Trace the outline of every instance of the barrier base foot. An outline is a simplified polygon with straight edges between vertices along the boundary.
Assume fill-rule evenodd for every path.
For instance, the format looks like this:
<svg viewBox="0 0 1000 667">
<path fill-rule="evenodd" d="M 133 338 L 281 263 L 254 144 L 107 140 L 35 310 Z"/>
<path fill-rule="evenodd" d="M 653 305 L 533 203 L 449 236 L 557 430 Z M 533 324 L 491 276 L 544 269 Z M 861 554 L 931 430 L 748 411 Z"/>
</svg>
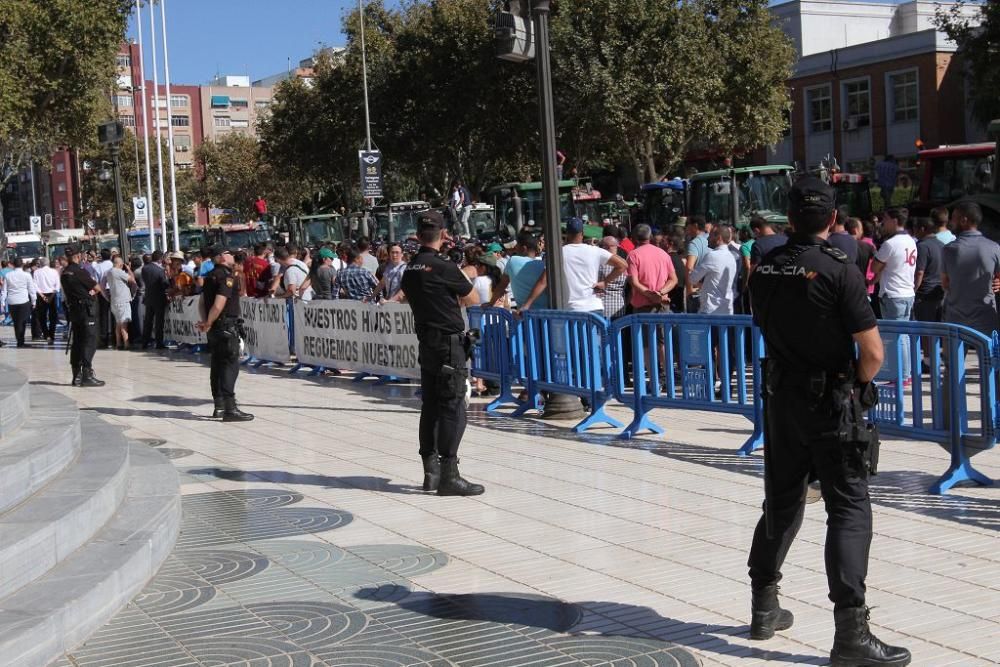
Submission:
<svg viewBox="0 0 1000 667">
<path fill-rule="evenodd" d="M 304 364 L 297 363 L 287 372 L 290 374 L 295 374 L 301 369 L 304 367 Z"/>
<path fill-rule="evenodd" d="M 620 428 L 624 425 L 619 421 L 607 414 L 603 406 L 601 406 L 579 423 L 571 429 L 576 433 L 580 433 L 597 424 L 607 424 L 615 428 Z"/>
<path fill-rule="evenodd" d="M 737 454 L 744 457 L 752 455 L 754 452 L 763 448 L 763 439 L 761 435 L 755 433 L 750 437 L 742 447 L 738 450 Z"/>
<path fill-rule="evenodd" d="M 521 417 L 531 410 L 539 411 L 542 407 L 540 396 L 536 394 L 518 406 L 511 414 L 512 417 Z"/>
<path fill-rule="evenodd" d="M 648 414 L 643 414 L 633 420 L 631 424 L 618 436 L 622 439 L 630 439 L 644 431 L 647 430 L 654 434 L 662 434 L 666 431 L 662 427 L 655 423 L 650 419 Z"/>
<path fill-rule="evenodd" d="M 509 389 L 506 389 L 496 398 L 487 405 L 485 409 L 488 413 L 494 412 L 502 406 L 510 404 L 519 405 L 519 404 L 515 396 L 511 393 Z"/>
<path fill-rule="evenodd" d="M 991 486 L 995 482 L 972 467 L 970 462 L 967 458 L 956 464 L 954 462 L 947 472 L 936 482 L 929 489 L 929 494 L 940 495 L 946 494 L 953 487 L 960 483 L 970 481 L 980 486 Z"/>
</svg>

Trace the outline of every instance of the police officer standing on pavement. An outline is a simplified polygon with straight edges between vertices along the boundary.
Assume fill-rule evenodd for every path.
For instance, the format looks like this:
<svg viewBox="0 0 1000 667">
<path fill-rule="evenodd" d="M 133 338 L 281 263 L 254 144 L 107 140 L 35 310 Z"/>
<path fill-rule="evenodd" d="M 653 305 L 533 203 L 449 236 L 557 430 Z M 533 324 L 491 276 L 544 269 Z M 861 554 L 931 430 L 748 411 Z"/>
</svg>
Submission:
<svg viewBox="0 0 1000 667">
<path fill-rule="evenodd" d="M 213 418 L 221 418 L 225 422 L 242 422 L 254 420 L 254 416 L 238 409 L 235 398 L 235 385 L 239 371 L 240 337 L 241 322 L 240 297 L 241 290 L 233 271 L 234 260 L 231 252 L 217 245 L 211 250 L 214 268 L 205 278 L 202 296 L 202 310 L 205 320 L 197 324 L 199 330 L 207 333 L 209 351 L 211 355 L 210 368 L 210 382 L 214 405 Z"/>
<path fill-rule="evenodd" d="M 887 645 L 870 633 L 865 583 L 872 532 L 872 515 L 867 481 L 877 466 L 878 434 L 865 423 L 864 412 L 876 402 L 877 393 L 872 381 L 883 361 L 883 347 L 862 276 L 844 253 L 827 243 L 827 235 L 836 218 L 834 189 L 813 176 L 800 179 L 789 192 L 789 222 L 793 230 L 786 245 L 768 253 L 749 280 L 755 321 L 762 330 L 768 354 L 764 373 L 765 491 L 764 514 L 756 528 L 748 563 L 752 589 L 751 639 L 766 639 L 792 626 L 793 615 L 780 607 L 777 594 L 782 564 L 802 522 L 807 484 L 811 470 L 819 478 L 828 517 L 825 556 L 830 599 L 834 603 L 835 635 L 830 661 L 834 667 L 875 666 L 904 667 L 912 658 L 906 649 Z"/>
<path fill-rule="evenodd" d="M 82 253 L 78 246 L 73 245 L 66 247 L 65 254 L 69 262 L 60 277 L 70 328 L 70 360 L 73 376 L 72 385 L 78 387 L 99 387 L 106 384 L 95 376 L 92 365 L 97 345 L 98 333 L 97 323 L 98 313 L 97 295 L 102 292 L 101 287 L 80 264 Z"/>
<path fill-rule="evenodd" d="M 435 491 L 442 496 L 467 496 L 483 494 L 484 486 L 466 481 L 459 474 L 457 452 L 466 427 L 466 409 L 467 365 L 475 340 L 467 331 L 460 306 L 479 303 L 472 284 L 458 266 L 439 254 L 445 238 L 445 220 L 437 211 L 428 211 L 421 214 L 418 224 L 418 236 L 421 247 L 406 267 L 401 282 L 401 287 L 412 310 L 419 343 L 422 402 L 419 430 L 419 452 L 423 462 L 425 491 Z"/>
</svg>

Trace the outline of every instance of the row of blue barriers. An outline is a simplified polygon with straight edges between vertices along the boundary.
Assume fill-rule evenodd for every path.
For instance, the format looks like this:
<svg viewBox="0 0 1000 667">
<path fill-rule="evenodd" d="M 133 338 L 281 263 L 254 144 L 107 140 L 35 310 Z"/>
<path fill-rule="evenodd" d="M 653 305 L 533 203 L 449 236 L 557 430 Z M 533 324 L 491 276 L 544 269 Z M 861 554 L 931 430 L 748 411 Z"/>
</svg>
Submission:
<svg viewBox="0 0 1000 667">
<path fill-rule="evenodd" d="M 469 326 L 480 329 L 483 341 L 474 354 L 471 374 L 499 385 L 499 396 L 485 408 L 491 412 L 513 404 L 515 417 L 540 408 L 542 391 L 583 398 L 589 414 L 573 428 L 578 433 L 600 423 L 623 429 L 620 438 L 631 438 L 643 432 L 664 433 L 664 428 L 652 420 L 651 411 L 660 408 L 740 414 L 752 421 L 753 432 L 738 452 L 746 456 L 763 446 L 761 382 L 762 337 L 749 316 L 713 316 L 678 314 L 643 314 L 626 316 L 611 323 L 595 314 L 558 311 L 529 311 L 518 316 L 502 308 L 469 308 Z M 887 350 L 886 362 L 876 379 L 880 399 L 869 415 L 885 436 L 939 443 L 951 453 L 950 467 L 931 487 L 929 492 L 940 495 L 962 481 L 988 485 L 992 481 L 972 467 L 969 457 L 998 443 L 997 373 L 1000 368 L 1000 341 L 958 324 L 883 321 L 878 324 Z M 632 408 L 633 419 L 626 427 L 604 411 L 610 399 Z M 526 401 L 515 398 L 514 386 L 524 386 Z M 922 373 L 921 362 L 927 363 L 930 373 Z"/>
</svg>

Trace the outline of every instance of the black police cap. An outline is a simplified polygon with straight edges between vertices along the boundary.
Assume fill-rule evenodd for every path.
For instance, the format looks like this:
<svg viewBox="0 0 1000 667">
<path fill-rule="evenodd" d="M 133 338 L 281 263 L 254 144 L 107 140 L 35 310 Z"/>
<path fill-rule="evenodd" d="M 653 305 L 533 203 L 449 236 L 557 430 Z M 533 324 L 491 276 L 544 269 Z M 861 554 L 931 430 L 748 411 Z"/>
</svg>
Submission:
<svg viewBox="0 0 1000 667">
<path fill-rule="evenodd" d="M 814 176 L 807 176 L 796 181 L 789 192 L 789 214 L 818 213 L 830 213 L 834 210 L 836 202 L 834 189 L 824 181 Z"/>
<path fill-rule="evenodd" d="M 76 255 L 82 254 L 80 247 L 76 245 L 69 245 L 64 249 L 64 254 L 68 259 Z"/>
<path fill-rule="evenodd" d="M 229 251 L 224 245 L 217 244 L 210 247 L 211 258 L 215 258 Z"/>
<path fill-rule="evenodd" d="M 428 210 L 420 213 L 418 217 L 418 227 L 420 231 L 443 229 L 445 226 L 444 218 L 440 212 L 433 210 Z"/>
</svg>

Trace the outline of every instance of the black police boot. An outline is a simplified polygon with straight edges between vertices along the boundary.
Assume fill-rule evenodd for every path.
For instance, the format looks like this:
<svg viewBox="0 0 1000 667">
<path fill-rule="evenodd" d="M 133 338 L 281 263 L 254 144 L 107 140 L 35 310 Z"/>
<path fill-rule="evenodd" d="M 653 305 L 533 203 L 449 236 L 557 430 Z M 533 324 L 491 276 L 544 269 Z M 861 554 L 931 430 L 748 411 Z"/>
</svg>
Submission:
<svg viewBox="0 0 1000 667">
<path fill-rule="evenodd" d="M 219 398 L 213 398 L 214 404 L 214 410 L 212 416 L 213 419 L 220 419 L 224 417 L 225 405 L 223 399 Z"/>
<path fill-rule="evenodd" d="M 246 422 L 254 420 L 254 415 L 242 411 L 237 407 L 235 399 L 225 399 L 222 417 L 223 422 Z"/>
<path fill-rule="evenodd" d="M 422 458 L 424 474 L 423 491 L 438 491 L 441 475 L 441 465 L 439 457 L 436 453 Z"/>
<path fill-rule="evenodd" d="M 75 366 L 72 370 L 73 374 L 72 379 L 72 386 L 76 387 L 80 387 L 82 378 L 81 374 L 81 370 L 79 366 Z"/>
<path fill-rule="evenodd" d="M 466 480 L 461 477 L 458 468 L 458 458 L 442 458 L 440 463 L 441 471 L 441 476 L 437 491 L 438 496 L 471 496 L 483 494 L 485 490 L 484 486 L 472 483 Z"/>
<path fill-rule="evenodd" d="M 759 591 L 754 591 L 752 595 L 752 618 L 750 626 L 750 638 L 754 640 L 764 640 L 772 638 L 776 631 L 786 630 L 792 627 L 794 620 L 792 612 L 781 608 L 778 599 L 778 585 L 765 587 Z"/>
<path fill-rule="evenodd" d="M 80 387 L 101 387 L 105 385 L 105 382 L 98 379 L 95 375 L 93 369 L 89 368 L 84 368 L 81 373 Z"/>
<path fill-rule="evenodd" d="M 830 655 L 831 667 L 903 667 L 911 663 L 911 654 L 906 648 L 887 645 L 872 634 L 868 622 L 871 613 L 867 607 L 856 607 L 834 611 L 836 630 L 834 644 Z"/>
</svg>

